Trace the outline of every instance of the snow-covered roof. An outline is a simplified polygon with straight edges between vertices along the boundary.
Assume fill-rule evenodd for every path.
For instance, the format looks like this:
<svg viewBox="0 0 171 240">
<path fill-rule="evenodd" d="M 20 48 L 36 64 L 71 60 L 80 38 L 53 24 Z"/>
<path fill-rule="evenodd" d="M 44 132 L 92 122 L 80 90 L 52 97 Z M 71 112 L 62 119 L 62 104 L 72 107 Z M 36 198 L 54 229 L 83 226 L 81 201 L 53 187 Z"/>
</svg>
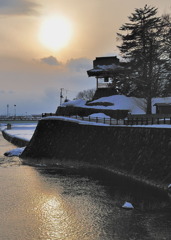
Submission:
<svg viewBox="0 0 171 240">
<path fill-rule="evenodd" d="M 125 71 L 125 68 L 119 65 L 113 64 L 111 65 L 97 65 L 97 67 L 87 71 L 87 73 L 89 77 L 94 76 L 104 76 L 104 77 L 106 76 L 113 77 L 114 73 L 116 73 L 120 71 Z"/>
<path fill-rule="evenodd" d="M 154 106 L 171 106 L 171 103 L 155 103 Z"/>
</svg>

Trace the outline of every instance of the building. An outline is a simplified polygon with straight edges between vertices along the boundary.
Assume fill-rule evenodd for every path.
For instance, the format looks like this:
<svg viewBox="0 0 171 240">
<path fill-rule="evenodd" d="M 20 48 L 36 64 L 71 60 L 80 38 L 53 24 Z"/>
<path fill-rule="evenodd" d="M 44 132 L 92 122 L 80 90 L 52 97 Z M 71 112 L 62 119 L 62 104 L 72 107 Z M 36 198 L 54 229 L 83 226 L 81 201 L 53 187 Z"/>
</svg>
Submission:
<svg viewBox="0 0 171 240">
<path fill-rule="evenodd" d="M 124 65 L 125 65 L 125 63 L 121 63 L 117 57 L 115 56 L 111 56 L 113 57 L 96 57 L 96 58 L 93 62 L 93 69 L 87 71 L 88 76 L 91 77 L 95 77 L 96 79 L 96 92 L 94 96 L 93 100 L 101 97 L 114 95 L 117 94 L 117 91 L 113 85 L 113 82 L 117 74 L 118 75 L 120 73 L 125 73 L 126 69 Z"/>
<path fill-rule="evenodd" d="M 171 114 L 171 103 L 155 103 L 154 106 L 156 106 L 156 114 Z"/>
</svg>

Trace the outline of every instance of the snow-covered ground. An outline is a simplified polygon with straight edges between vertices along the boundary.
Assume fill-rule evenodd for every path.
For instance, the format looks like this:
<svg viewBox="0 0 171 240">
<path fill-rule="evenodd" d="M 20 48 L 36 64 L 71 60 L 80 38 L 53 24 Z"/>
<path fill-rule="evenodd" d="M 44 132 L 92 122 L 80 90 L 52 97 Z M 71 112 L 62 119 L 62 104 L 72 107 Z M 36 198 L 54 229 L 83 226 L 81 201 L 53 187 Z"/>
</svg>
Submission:
<svg viewBox="0 0 171 240">
<path fill-rule="evenodd" d="M 4 155 L 9 157 L 16 156 L 20 156 L 24 150 L 26 148 L 24 147 L 20 148 L 16 148 L 11 150 L 4 153 Z"/>
<path fill-rule="evenodd" d="M 7 129 L 7 124 L 5 123 L 1 123 L 0 125 L 0 129 L 1 131 L 5 131 L 9 136 L 28 141 L 30 141 L 31 138 L 34 132 L 37 125 L 37 123 L 10 123 L 11 127 L 11 129 Z M 20 156 L 24 150 L 24 147 L 20 148 L 15 148 L 4 153 L 4 155 L 9 157 L 16 156 Z"/>
<path fill-rule="evenodd" d="M 30 140 L 34 132 L 37 125 L 37 123 L 17 123 L 11 124 L 11 129 L 7 129 L 7 124 L 3 124 L 3 122 L 0 126 L 1 131 L 4 130 L 5 130 L 6 133 L 11 136 L 14 137 L 28 141 Z"/>
<path fill-rule="evenodd" d="M 105 109 L 118 110 L 130 110 L 128 111 L 132 114 L 145 114 L 146 110 L 146 103 L 145 99 L 141 98 L 132 97 L 128 97 L 123 95 L 114 95 L 112 96 L 99 98 L 99 99 L 92 101 L 91 100 L 91 104 L 97 104 L 95 103 L 99 104 L 95 106 L 89 106 L 85 105 L 86 103 L 86 101 L 81 99 L 76 100 L 67 102 L 62 105 L 63 107 L 67 106 L 71 106 L 89 108 Z M 153 105 L 156 103 L 171 103 L 171 97 L 166 97 L 164 98 L 153 98 L 152 101 L 152 113 L 155 114 L 156 112 L 156 107 Z M 101 103 L 108 103 L 111 105 L 109 106 L 98 105 Z"/>
</svg>

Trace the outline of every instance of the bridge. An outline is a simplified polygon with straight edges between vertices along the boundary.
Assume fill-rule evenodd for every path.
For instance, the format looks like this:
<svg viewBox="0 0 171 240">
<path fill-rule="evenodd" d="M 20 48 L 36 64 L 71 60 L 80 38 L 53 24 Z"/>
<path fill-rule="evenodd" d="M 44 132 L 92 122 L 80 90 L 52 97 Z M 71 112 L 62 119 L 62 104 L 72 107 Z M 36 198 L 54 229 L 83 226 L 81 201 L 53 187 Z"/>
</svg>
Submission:
<svg viewBox="0 0 171 240">
<path fill-rule="evenodd" d="M 28 121 L 26 122 L 31 121 L 37 121 L 41 119 L 41 117 L 24 117 L 18 116 L 20 117 L 0 117 L 0 122 L 4 122 L 17 121 Z"/>
</svg>

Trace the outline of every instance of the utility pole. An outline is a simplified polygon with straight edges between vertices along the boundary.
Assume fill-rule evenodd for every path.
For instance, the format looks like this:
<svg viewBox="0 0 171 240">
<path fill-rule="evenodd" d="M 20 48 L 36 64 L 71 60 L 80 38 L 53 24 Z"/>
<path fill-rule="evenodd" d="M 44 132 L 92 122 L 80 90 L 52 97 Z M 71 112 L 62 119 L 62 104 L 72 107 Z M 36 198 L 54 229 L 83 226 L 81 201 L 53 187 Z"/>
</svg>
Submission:
<svg viewBox="0 0 171 240">
<path fill-rule="evenodd" d="M 60 105 L 61 107 L 63 96 L 63 92 L 64 88 L 61 88 L 60 91 Z"/>
</svg>

